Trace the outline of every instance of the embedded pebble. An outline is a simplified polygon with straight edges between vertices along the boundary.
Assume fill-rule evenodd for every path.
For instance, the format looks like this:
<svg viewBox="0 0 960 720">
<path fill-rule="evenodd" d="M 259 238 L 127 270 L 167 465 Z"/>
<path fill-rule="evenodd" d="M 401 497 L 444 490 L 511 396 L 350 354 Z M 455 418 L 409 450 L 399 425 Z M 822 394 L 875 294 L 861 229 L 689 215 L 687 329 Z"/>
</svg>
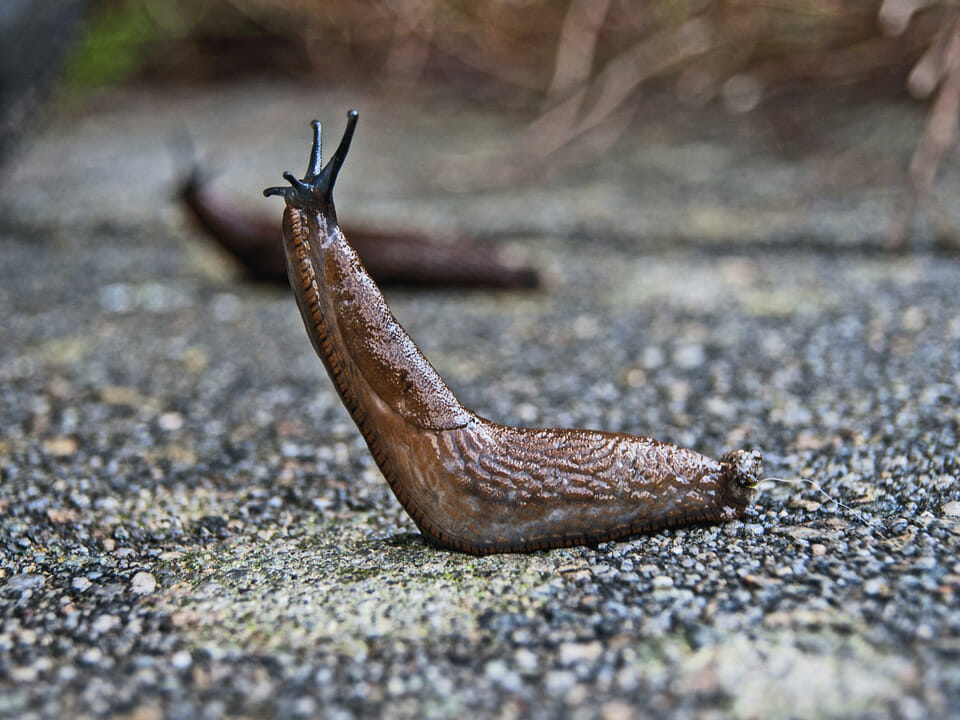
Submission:
<svg viewBox="0 0 960 720">
<path fill-rule="evenodd" d="M 558 657 L 560 664 L 567 666 L 582 663 L 592 663 L 599 659 L 603 652 L 603 647 L 601 643 L 597 642 L 589 643 L 565 643 L 559 647 Z"/>
<path fill-rule="evenodd" d="M 156 579 L 152 573 L 142 571 L 135 574 L 132 579 L 130 588 L 133 593 L 139 595 L 145 595 L 153 593 L 156 589 L 157 585 Z"/>
<path fill-rule="evenodd" d="M 8 578 L 1 588 L 5 594 L 17 594 L 36 589 L 42 587 L 45 582 L 43 576 L 34 574 L 24 573 L 18 575 L 14 575 Z"/>
<path fill-rule="evenodd" d="M 960 501 L 955 500 L 941 505 L 940 509 L 942 514 L 949 517 L 960 517 Z"/>
<path fill-rule="evenodd" d="M 84 592 L 91 587 L 93 583 L 88 578 L 81 576 L 76 576 L 71 581 L 71 587 L 78 592 Z"/>
<path fill-rule="evenodd" d="M 184 670 L 190 667 L 192 663 L 192 659 L 191 655 L 188 651 L 182 650 L 173 654 L 170 660 L 171 667 L 172 667 L 176 670 Z"/>
</svg>

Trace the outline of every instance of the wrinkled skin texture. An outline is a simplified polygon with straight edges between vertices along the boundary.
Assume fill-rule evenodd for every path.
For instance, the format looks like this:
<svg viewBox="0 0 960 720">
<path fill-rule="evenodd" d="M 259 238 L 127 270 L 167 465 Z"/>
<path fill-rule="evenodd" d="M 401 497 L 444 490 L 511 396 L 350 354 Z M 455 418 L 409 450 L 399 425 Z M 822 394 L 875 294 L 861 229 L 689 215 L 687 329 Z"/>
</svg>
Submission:
<svg viewBox="0 0 960 720">
<path fill-rule="evenodd" d="M 762 462 L 758 451 L 732 451 L 718 461 L 678 446 L 646 437 L 585 430 L 529 429 L 501 426 L 464 408 L 393 316 L 382 295 L 337 224 L 330 177 L 326 187 L 309 171 L 306 179 L 320 184 L 319 189 L 272 189 L 270 194 L 284 194 L 283 237 L 290 279 L 309 337 L 391 488 L 425 537 L 439 546 L 470 553 L 519 552 L 602 542 L 687 523 L 727 521 L 741 516 L 752 498 Z"/>
</svg>

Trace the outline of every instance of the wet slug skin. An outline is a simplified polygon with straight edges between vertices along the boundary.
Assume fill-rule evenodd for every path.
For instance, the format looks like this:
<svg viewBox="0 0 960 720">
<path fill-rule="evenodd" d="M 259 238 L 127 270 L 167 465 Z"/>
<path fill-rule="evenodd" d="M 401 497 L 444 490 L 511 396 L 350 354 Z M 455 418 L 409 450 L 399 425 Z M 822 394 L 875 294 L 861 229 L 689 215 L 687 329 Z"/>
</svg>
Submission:
<svg viewBox="0 0 960 720">
<path fill-rule="evenodd" d="M 761 455 L 757 450 L 727 452 L 719 461 L 684 448 L 647 437 L 579 429 L 529 429 L 504 426 L 481 417 L 462 406 L 396 319 L 338 225 L 332 192 L 356 127 L 358 113 L 351 109 L 345 133 L 330 162 L 322 168 L 319 123 L 313 121 L 314 140 L 307 172 L 302 181 L 284 172 L 290 187 L 270 187 L 263 193 L 285 198 L 282 230 L 289 277 L 309 338 L 393 492 L 426 538 L 438 546 L 474 554 L 529 551 L 603 542 L 679 525 L 728 521 L 740 517 L 753 499 L 761 468 Z"/>
</svg>

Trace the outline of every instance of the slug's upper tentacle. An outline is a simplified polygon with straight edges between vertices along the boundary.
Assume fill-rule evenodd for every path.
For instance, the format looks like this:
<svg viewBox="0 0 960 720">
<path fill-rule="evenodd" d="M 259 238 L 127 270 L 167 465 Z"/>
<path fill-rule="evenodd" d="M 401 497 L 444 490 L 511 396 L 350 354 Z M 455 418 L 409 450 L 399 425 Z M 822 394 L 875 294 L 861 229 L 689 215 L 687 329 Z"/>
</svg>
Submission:
<svg viewBox="0 0 960 720">
<path fill-rule="evenodd" d="M 317 192 L 322 194 L 328 202 L 333 203 L 332 193 L 339 173 L 350 147 L 358 119 L 358 112 L 353 109 L 348 112 L 347 125 L 340 142 L 332 158 L 319 174 L 313 183 Z"/>
<path fill-rule="evenodd" d="M 311 125 L 314 131 L 314 135 L 308 167 L 304 179 L 310 183 L 320 174 L 322 167 L 322 124 L 317 120 L 312 120 Z"/>
</svg>

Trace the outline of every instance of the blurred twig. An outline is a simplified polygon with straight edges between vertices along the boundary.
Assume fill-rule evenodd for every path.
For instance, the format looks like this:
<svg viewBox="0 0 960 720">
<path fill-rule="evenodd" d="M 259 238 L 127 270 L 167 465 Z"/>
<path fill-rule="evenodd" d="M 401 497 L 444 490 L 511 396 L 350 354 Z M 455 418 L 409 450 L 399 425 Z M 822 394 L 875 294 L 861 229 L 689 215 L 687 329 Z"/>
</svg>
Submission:
<svg viewBox="0 0 960 720">
<path fill-rule="evenodd" d="M 547 106 L 551 105 L 559 98 L 585 83 L 592 72 L 599 35 L 611 4 L 611 0 L 571 0 L 560 31 L 554 63 L 553 75 L 545 93 Z"/>
<path fill-rule="evenodd" d="M 733 113 L 745 113 L 785 90 L 876 82 L 888 92 L 908 86 L 913 95 L 930 101 L 928 120 L 909 168 L 909 188 L 892 225 L 891 238 L 902 245 L 914 208 L 929 206 L 937 170 L 956 138 L 960 91 L 957 28 L 960 0 L 760 0 L 512 0 L 323 0 L 100 0 L 133 18 L 152 18 L 158 36 L 171 26 L 182 29 L 155 40 L 154 56 L 142 64 L 152 78 L 163 77 L 164 68 L 178 79 L 235 77 L 238 72 L 277 72 L 335 84 L 365 82 L 402 92 L 442 85 L 468 91 L 472 97 L 540 111 L 516 138 L 517 149 L 486 163 L 473 157 L 458 175 L 464 187 L 528 178 L 555 167 L 584 162 L 610 147 L 627 127 L 647 88 L 672 88 L 682 102 L 700 105 L 717 100 Z"/>
<path fill-rule="evenodd" d="M 692 20 L 671 33 L 658 33 L 654 37 L 640 41 L 607 63 L 595 76 L 582 83 L 563 101 L 540 116 L 528 128 L 527 139 L 535 157 L 543 159 L 556 152 L 584 134 L 598 127 L 625 103 L 643 82 L 690 58 L 705 52 L 713 41 L 709 28 L 702 20 Z"/>
<path fill-rule="evenodd" d="M 429 47 L 433 42 L 436 14 L 433 0 L 402 0 L 396 12 L 397 21 L 385 64 L 390 79 L 401 84 L 414 84 L 420 81 L 429 56 Z"/>
<path fill-rule="evenodd" d="M 922 99 L 936 94 L 928 113 L 926 124 L 909 166 L 909 181 L 903 192 L 889 230 L 888 243 L 892 248 L 903 248 L 906 244 L 909 224 L 918 209 L 924 209 L 932 221 L 936 223 L 943 240 L 951 235 L 950 244 L 957 245 L 956 232 L 948 230 L 944 221 L 945 214 L 934 196 L 933 187 L 938 168 L 948 149 L 955 144 L 960 110 L 960 11 L 956 11 L 912 70 L 908 83 L 910 90 Z"/>
</svg>

